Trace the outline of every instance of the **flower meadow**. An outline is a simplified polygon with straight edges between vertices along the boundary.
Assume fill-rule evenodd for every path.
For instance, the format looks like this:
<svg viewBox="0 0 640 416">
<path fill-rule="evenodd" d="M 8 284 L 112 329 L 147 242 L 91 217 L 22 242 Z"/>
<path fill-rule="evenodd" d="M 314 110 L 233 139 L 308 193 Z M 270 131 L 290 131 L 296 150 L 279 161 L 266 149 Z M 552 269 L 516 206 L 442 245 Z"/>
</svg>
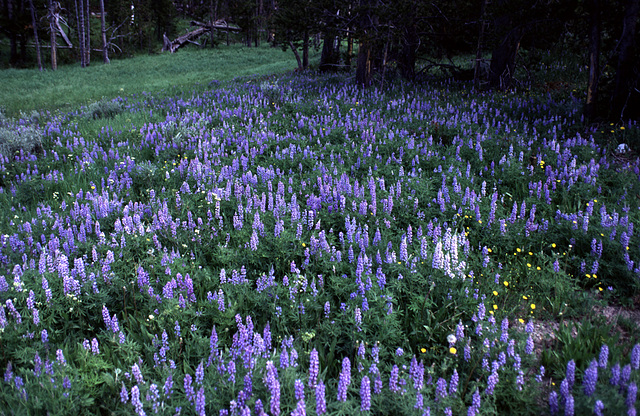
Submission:
<svg viewBox="0 0 640 416">
<path fill-rule="evenodd" d="M 611 304 L 634 310 L 640 284 L 640 241 L 633 225 L 640 223 L 640 161 L 632 153 L 618 154 L 611 149 L 638 136 L 637 124 L 605 125 L 589 129 L 582 124 L 580 99 L 536 94 L 475 92 L 468 85 L 449 82 L 410 85 L 398 81 L 379 89 L 359 89 L 344 75 L 307 74 L 239 78 L 229 83 L 214 82 L 187 95 L 145 94 L 113 100 L 108 113 L 86 108 L 70 113 L 0 121 L 16 143 L 37 129 L 38 144 L 5 150 L 0 160 L 0 300 L 0 414 L 335 415 L 376 414 L 457 415 L 553 414 L 636 415 L 640 370 L 640 330 L 633 320 L 608 321 L 599 311 Z"/>
</svg>

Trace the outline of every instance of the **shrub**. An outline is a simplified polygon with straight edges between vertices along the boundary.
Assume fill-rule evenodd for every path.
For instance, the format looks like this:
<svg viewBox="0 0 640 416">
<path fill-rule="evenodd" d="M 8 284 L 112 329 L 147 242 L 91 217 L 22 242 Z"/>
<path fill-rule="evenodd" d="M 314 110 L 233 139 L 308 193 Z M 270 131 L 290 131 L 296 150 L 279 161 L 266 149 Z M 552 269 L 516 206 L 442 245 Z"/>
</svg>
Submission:
<svg viewBox="0 0 640 416">
<path fill-rule="evenodd" d="M 95 119 L 113 118 L 119 114 L 123 111 L 123 106 L 121 103 L 114 101 L 108 101 L 103 99 L 103 100 L 93 103 L 86 107 L 83 107 L 83 112 L 82 110 L 81 116 L 88 119 Z"/>
<path fill-rule="evenodd" d="M 9 158 L 16 153 L 23 152 L 29 153 L 42 151 L 42 133 L 40 129 L 34 126 L 0 126 L 0 153 L 6 157 Z"/>
</svg>

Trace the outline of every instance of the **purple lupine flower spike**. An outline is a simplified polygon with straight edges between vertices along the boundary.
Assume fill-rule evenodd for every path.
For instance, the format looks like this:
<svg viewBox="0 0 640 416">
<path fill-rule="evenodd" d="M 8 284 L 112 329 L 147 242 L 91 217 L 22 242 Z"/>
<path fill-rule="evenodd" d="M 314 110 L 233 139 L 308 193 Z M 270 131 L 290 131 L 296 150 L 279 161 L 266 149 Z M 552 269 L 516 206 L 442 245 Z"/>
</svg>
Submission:
<svg viewBox="0 0 640 416">
<path fill-rule="evenodd" d="M 595 403 L 594 408 L 594 415 L 597 416 L 603 416 L 604 405 L 602 401 L 601 400 L 597 400 Z"/>
<path fill-rule="evenodd" d="M 632 350 L 631 357 L 630 362 L 631 360 L 631 367 L 637 371 L 640 367 L 640 344 L 636 344 Z"/>
<path fill-rule="evenodd" d="M 280 414 L 280 384 L 278 380 L 277 369 L 274 365 L 272 361 L 268 361 L 266 367 L 265 384 L 270 393 L 270 410 L 273 415 L 276 416 Z"/>
<path fill-rule="evenodd" d="M 327 412 L 325 393 L 325 387 L 324 383 L 320 380 L 317 384 L 315 389 L 316 403 L 316 413 L 319 415 L 323 414 Z"/>
<path fill-rule="evenodd" d="M 606 368 L 607 366 L 609 353 L 609 349 L 607 345 L 603 344 L 601 348 L 601 349 L 598 362 L 598 366 L 602 368 Z"/>
<path fill-rule="evenodd" d="M 305 397 L 304 392 L 304 386 L 303 382 L 299 379 L 296 379 L 294 384 L 296 401 L 304 401 Z"/>
<path fill-rule="evenodd" d="M 573 395 L 569 394 L 566 399 L 565 404 L 565 416 L 574 416 L 575 409 L 574 406 L 574 400 Z"/>
<path fill-rule="evenodd" d="M 590 397 L 594 394 L 596 387 L 598 375 L 598 365 L 597 361 L 593 360 L 585 371 L 583 382 L 583 389 L 586 396 Z"/>
<path fill-rule="evenodd" d="M 309 378 L 308 386 L 312 388 L 315 388 L 318 379 L 319 367 L 319 358 L 317 350 L 315 348 L 311 351 L 310 355 Z"/>
<path fill-rule="evenodd" d="M 350 361 L 348 357 L 344 357 L 342 364 L 342 370 L 340 376 L 338 387 L 337 400 L 343 402 L 347 400 L 347 390 L 351 380 L 351 374 L 350 372 L 351 368 Z"/>
<path fill-rule="evenodd" d="M 198 415 L 199 416 L 205 416 L 206 414 L 206 405 L 205 398 L 204 387 L 201 387 L 198 391 L 196 395 L 195 410 Z"/>
<path fill-rule="evenodd" d="M 557 414 L 559 409 L 558 408 L 558 396 L 557 392 L 553 391 L 549 394 L 549 405 L 550 413 L 552 416 Z"/>
<path fill-rule="evenodd" d="M 369 378 L 366 375 L 362 378 L 361 383 L 360 393 L 361 401 L 361 411 L 369 411 L 371 408 L 371 387 Z"/>
<path fill-rule="evenodd" d="M 567 364 L 566 374 L 566 378 L 568 385 L 568 390 L 570 391 L 573 387 L 573 385 L 575 381 L 575 364 L 574 360 L 570 360 Z"/>
<path fill-rule="evenodd" d="M 445 379 L 441 378 L 439 378 L 436 384 L 436 390 L 435 397 L 436 401 L 440 400 L 446 397 L 447 397 L 447 383 Z"/>
<path fill-rule="evenodd" d="M 637 393 L 637 386 L 635 382 L 631 382 L 627 390 L 627 396 L 625 401 L 626 407 L 631 408 L 635 406 L 636 399 Z"/>
</svg>

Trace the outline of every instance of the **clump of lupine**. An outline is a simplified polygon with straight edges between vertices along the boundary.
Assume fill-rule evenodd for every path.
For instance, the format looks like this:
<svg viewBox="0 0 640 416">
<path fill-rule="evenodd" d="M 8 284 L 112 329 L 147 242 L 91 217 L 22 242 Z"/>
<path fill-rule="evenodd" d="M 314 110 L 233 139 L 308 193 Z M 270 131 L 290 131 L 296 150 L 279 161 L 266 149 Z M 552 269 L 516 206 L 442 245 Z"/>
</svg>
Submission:
<svg viewBox="0 0 640 416">
<path fill-rule="evenodd" d="M 0 187 L 0 203 L 10 215 L 2 221 L 0 260 L 0 337 L 5 378 L 0 395 L 12 407 L 66 413 L 98 408 L 122 414 L 311 414 L 364 412 L 471 415 L 512 410 L 534 413 L 548 379 L 537 360 L 533 334 L 535 321 L 564 309 L 579 290 L 624 295 L 637 292 L 640 256 L 634 226 L 640 218 L 637 204 L 639 161 L 615 164 L 592 138 L 569 133 L 579 118 L 578 102 L 493 94 L 475 95 L 446 83 L 427 89 L 396 85 L 385 91 L 363 91 L 333 78 L 297 75 L 267 80 L 243 80 L 187 97 L 117 100 L 123 112 L 108 120 L 91 120 L 76 113 L 51 119 L 42 128 L 45 144 L 42 154 L 22 153 L 0 159 L 0 173 L 8 185 Z M 620 187 L 607 187 L 614 175 Z"/>
<path fill-rule="evenodd" d="M 568 415 L 581 414 L 590 414 L 601 415 L 606 414 L 635 415 L 637 411 L 637 406 L 636 402 L 638 385 L 640 381 L 640 344 L 636 344 L 631 351 L 628 363 L 614 362 L 609 359 L 609 347 L 604 343 L 598 357 L 594 357 L 582 375 L 581 384 L 577 378 L 575 361 L 571 360 L 567 365 L 565 378 L 560 382 L 559 390 L 554 389 L 549 394 L 549 406 L 551 415 L 562 414 Z"/>
</svg>

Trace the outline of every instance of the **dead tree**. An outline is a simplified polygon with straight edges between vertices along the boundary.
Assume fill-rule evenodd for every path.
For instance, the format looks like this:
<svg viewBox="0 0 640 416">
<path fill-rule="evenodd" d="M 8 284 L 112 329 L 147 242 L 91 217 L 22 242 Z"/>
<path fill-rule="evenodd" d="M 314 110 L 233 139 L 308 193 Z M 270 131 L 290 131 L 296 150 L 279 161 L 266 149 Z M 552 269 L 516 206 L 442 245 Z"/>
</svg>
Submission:
<svg viewBox="0 0 640 416">
<path fill-rule="evenodd" d="M 101 27 L 102 50 L 103 56 L 103 62 L 107 64 L 110 63 L 108 53 L 108 47 L 106 36 L 106 30 L 107 32 L 105 21 L 105 17 L 104 0 L 100 0 Z"/>
<path fill-rule="evenodd" d="M 590 17 L 589 40 L 589 48 L 588 52 L 589 62 L 589 68 L 587 88 L 587 96 L 584 108 L 584 115 L 589 120 L 594 120 L 597 115 L 597 101 L 600 70 L 599 62 L 600 58 L 600 33 L 601 21 L 599 0 L 589 0 L 588 4 Z"/>
<path fill-rule="evenodd" d="M 480 23 L 478 40 L 476 50 L 476 56 L 474 66 L 474 73 L 473 80 L 475 89 L 479 86 L 482 73 L 482 66 L 483 62 L 482 57 L 482 50 L 484 39 L 485 30 L 487 26 L 487 22 L 485 19 L 487 0 L 482 0 L 481 5 L 480 18 L 479 25 Z"/>
<path fill-rule="evenodd" d="M 52 70 L 57 70 L 57 50 L 55 17 L 57 15 L 59 8 L 59 3 L 48 0 L 48 6 L 49 10 L 48 13 L 50 34 L 51 52 L 51 62 Z M 58 9 L 55 9 L 57 5 Z"/>
<path fill-rule="evenodd" d="M 86 55 L 85 58 L 85 65 L 89 67 L 90 61 L 90 54 L 91 50 L 90 37 L 90 15 L 89 0 L 86 0 L 85 15 L 86 15 L 85 19 L 85 30 L 84 28 L 85 36 L 85 45 L 84 50 Z"/>
<path fill-rule="evenodd" d="M 85 49 L 85 23 L 84 4 L 84 0 L 80 0 L 79 7 L 78 6 L 78 1 L 76 0 L 75 3 L 77 24 L 78 26 L 78 35 L 79 47 L 80 61 L 81 67 L 85 67 L 86 63 L 85 58 L 86 58 Z"/>
<path fill-rule="evenodd" d="M 173 53 L 181 47 L 189 43 L 197 43 L 196 40 L 204 34 L 214 30 L 217 30 L 229 32 L 240 32 L 241 28 L 234 25 L 229 25 L 225 20 L 220 20 L 213 22 L 205 23 L 193 20 L 195 21 L 191 21 L 191 26 L 197 26 L 198 28 L 181 36 L 180 36 L 172 41 L 163 33 L 163 46 L 162 51 L 169 51 Z"/>
<path fill-rule="evenodd" d="M 41 57 L 40 44 L 39 40 L 38 31 L 36 11 L 33 2 L 33 0 L 29 0 L 29 4 L 31 12 L 32 24 L 34 32 L 34 35 L 36 51 L 37 64 L 40 71 L 44 70 L 43 69 Z"/>
</svg>

